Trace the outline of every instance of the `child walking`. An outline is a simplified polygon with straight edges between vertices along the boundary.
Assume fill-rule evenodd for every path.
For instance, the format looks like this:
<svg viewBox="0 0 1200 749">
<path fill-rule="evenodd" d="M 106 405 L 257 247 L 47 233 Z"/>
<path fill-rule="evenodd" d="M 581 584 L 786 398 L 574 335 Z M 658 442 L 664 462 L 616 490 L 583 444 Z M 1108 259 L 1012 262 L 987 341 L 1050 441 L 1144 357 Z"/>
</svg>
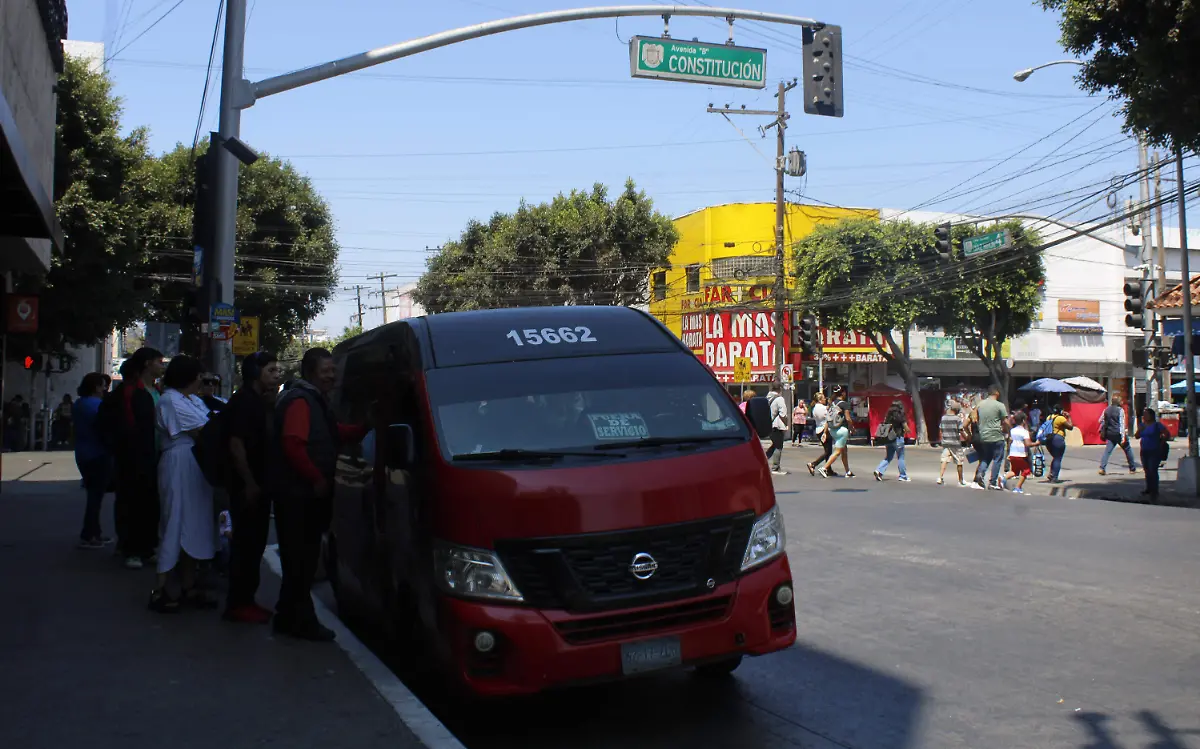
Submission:
<svg viewBox="0 0 1200 749">
<path fill-rule="evenodd" d="M 1010 470 L 1006 476 L 1006 482 L 1014 478 L 1019 478 L 1012 492 L 1018 494 L 1024 494 L 1023 485 L 1032 472 L 1030 464 L 1028 449 L 1039 444 L 1032 440 L 1029 432 L 1026 426 L 1028 417 L 1023 411 L 1017 411 L 1012 417 L 1013 424 L 1009 433 L 1010 442 L 1008 458 L 1009 458 Z"/>
</svg>

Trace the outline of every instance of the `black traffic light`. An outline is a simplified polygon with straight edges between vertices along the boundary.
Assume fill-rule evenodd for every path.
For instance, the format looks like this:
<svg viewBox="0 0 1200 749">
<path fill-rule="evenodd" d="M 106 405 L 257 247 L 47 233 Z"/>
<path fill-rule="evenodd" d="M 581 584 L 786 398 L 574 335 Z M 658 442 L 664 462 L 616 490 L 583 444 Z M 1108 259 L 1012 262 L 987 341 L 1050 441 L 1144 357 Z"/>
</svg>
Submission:
<svg viewBox="0 0 1200 749">
<path fill-rule="evenodd" d="M 801 349 L 803 354 L 813 356 L 819 354 L 821 349 L 820 336 L 818 327 L 816 317 L 812 315 L 805 315 L 801 320 Z"/>
<path fill-rule="evenodd" d="M 804 111 L 809 114 L 838 117 L 842 117 L 844 112 L 842 81 L 842 50 L 841 27 L 833 24 L 820 27 L 803 27 L 803 39 Z"/>
<path fill-rule="evenodd" d="M 1174 356 L 1170 348 L 1163 348 L 1155 349 L 1155 369 L 1160 370 L 1170 370 L 1174 365 Z"/>
<path fill-rule="evenodd" d="M 1144 312 L 1145 302 L 1145 290 L 1142 282 L 1128 282 L 1123 286 L 1125 297 L 1124 308 L 1128 313 L 1125 319 L 1126 326 L 1132 328 L 1143 329 L 1145 320 Z"/>
<path fill-rule="evenodd" d="M 35 357 L 27 354 L 24 358 L 24 369 L 29 370 L 33 370 L 35 366 Z"/>
<path fill-rule="evenodd" d="M 949 221 L 936 226 L 934 231 L 936 251 L 942 261 L 951 261 L 953 257 L 952 234 L 951 236 L 952 225 Z"/>
<path fill-rule="evenodd" d="M 217 138 L 215 133 L 211 136 L 209 149 L 196 158 L 194 179 L 195 195 L 192 230 L 193 246 L 200 246 L 206 254 L 213 248 L 215 236 L 215 218 L 213 208 L 215 196 L 215 187 L 212 149 L 216 147 Z"/>
</svg>

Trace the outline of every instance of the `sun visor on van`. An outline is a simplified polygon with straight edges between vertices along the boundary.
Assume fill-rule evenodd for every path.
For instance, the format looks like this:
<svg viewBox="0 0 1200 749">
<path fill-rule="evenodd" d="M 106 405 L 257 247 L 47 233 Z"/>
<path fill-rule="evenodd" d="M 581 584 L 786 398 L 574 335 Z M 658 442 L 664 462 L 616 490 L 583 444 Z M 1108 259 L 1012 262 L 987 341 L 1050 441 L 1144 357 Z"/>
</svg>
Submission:
<svg viewBox="0 0 1200 749">
<path fill-rule="evenodd" d="M 686 351 L 675 337 L 656 320 L 635 310 L 623 307 L 575 306 L 487 310 L 431 315 L 425 318 L 431 340 L 435 368 L 500 362 L 585 356 Z"/>
</svg>

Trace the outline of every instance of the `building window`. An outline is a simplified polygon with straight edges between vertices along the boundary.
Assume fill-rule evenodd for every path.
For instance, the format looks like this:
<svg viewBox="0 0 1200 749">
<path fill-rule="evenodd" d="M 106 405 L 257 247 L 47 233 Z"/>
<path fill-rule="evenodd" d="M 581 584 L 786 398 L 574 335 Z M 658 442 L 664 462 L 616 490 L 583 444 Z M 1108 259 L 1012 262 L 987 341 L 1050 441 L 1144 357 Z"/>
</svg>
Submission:
<svg viewBox="0 0 1200 749">
<path fill-rule="evenodd" d="M 700 291 L 700 265 L 696 264 L 686 267 L 686 289 L 687 293 L 695 293 Z"/>
<path fill-rule="evenodd" d="M 775 272 L 775 259 L 773 255 L 749 255 L 713 259 L 711 266 L 713 278 L 722 280 L 733 279 L 739 280 L 758 277 L 773 276 Z"/>
<path fill-rule="evenodd" d="M 654 301 L 662 301 L 666 299 L 667 284 L 665 271 L 654 272 L 652 277 L 653 297 Z"/>
</svg>

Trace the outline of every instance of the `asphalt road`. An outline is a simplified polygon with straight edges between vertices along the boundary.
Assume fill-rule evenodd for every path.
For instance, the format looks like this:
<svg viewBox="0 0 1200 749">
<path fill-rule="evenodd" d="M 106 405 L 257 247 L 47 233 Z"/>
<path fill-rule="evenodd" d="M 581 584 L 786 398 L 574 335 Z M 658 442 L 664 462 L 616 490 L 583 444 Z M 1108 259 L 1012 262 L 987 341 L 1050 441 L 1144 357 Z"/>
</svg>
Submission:
<svg viewBox="0 0 1200 749">
<path fill-rule="evenodd" d="M 790 453 L 786 462 L 799 471 L 775 481 L 787 522 L 789 552 L 796 581 L 800 641 L 789 651 L 745 662 L 730 681 L 713 683 L 680 672 L 490 705 L 461 705 L 435 693 L 417 678 L 408 682 L 469 749 L 744 747 L 852 747 L 859 749 L 1074 747 L 1081 749 L 1200 749 L 1200 512 L 1188 509 L 938 488 L 925 481 L 875 483 L 864 447 L 857 463 L 859 479 L 822 481 L 806 475 L 801 452 Z"/>
</svg>

